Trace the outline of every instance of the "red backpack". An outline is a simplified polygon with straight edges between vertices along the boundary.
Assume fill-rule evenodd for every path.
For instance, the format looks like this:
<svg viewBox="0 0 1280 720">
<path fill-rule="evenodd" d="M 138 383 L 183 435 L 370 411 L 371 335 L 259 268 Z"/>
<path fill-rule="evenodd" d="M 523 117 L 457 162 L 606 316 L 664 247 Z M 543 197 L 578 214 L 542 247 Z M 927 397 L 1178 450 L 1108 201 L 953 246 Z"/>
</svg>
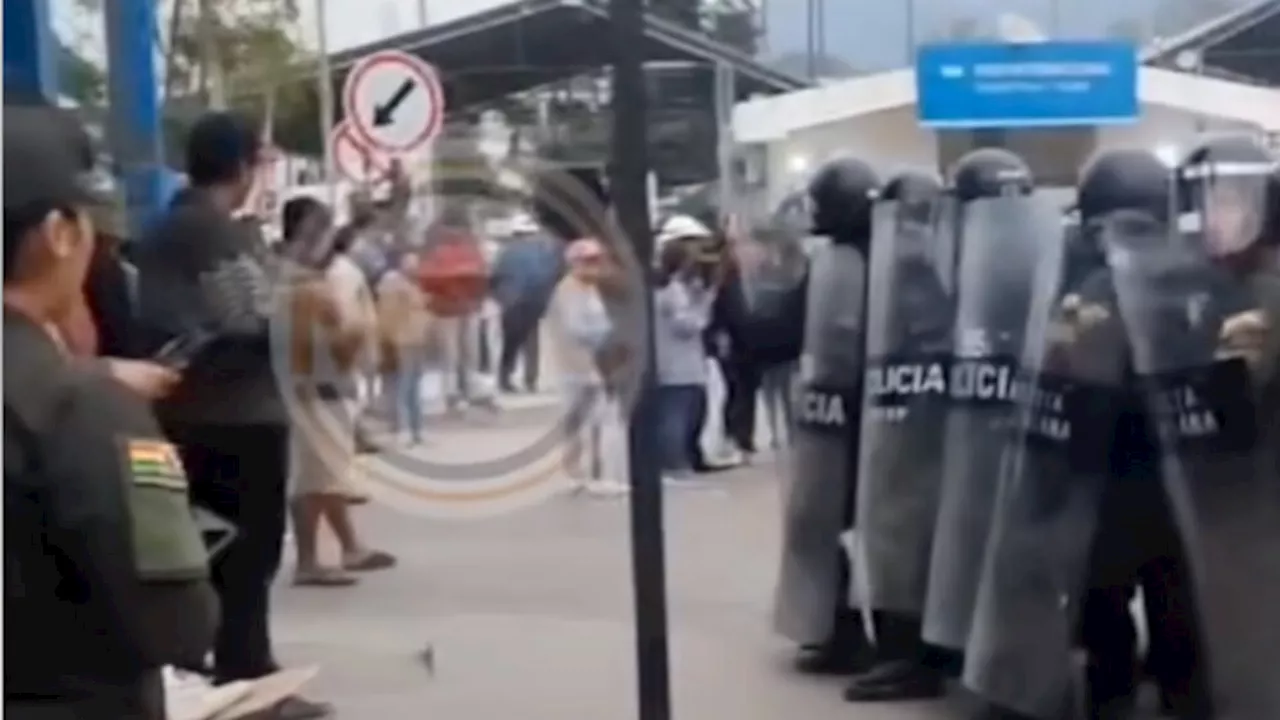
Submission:
<svg viewBox="0 0 1280 720">
<path fill-rule="evenodd" d="M 488 268 L 480 242 L 466 231 L 447 229 L 434 234 L 421 258 L 418 271 L 418 282 L 427 299 L 428 308 L 438 317 L 458 317 L 474 312 L 480 308 L 488 292 Z"/>
</svg>

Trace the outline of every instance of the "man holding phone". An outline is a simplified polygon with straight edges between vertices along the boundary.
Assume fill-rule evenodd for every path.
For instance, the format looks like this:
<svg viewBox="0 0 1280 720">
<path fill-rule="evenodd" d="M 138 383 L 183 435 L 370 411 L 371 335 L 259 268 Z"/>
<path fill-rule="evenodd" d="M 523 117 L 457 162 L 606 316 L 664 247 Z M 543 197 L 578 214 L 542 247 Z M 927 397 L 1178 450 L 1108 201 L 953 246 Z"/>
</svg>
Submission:
<svg viewBox="0 0 1280 720">
<path fill-rule="evenodd" d="M 166 356 L 171 363 L 185 364 L 182 383 L 157 408 L 190 476 L 192 500 L 235 524 L 236 537 L 213 563 L 213 579 L 221 600 L 221 620 L 214 650 L 214 675 L 217 682 L 255 679 L 277 671 L 269 630 L 270 587 L 281 560 L 286 522 L 286 484 L 289 456 L 289 422 L 272 367 L 269 318 L 272 293 L 264 254 L 254 230 L 234 221 L 232 213 L 244 204 L 256 178 L 261 142 L 256 124 L 229 113 L 211 112 L 197 120 L 187 136 L 186 169 L 192 185 L 177 195 L 168 210 L 138 247 L 139 318 L 154 335 L 169 341 L 207 331 L 214 336 L 202 350 L 193 337 Z M 317 718 L 331 715 L 329 706 L 293 698 L 276 712 L 283 718 Z"/>
</svg>

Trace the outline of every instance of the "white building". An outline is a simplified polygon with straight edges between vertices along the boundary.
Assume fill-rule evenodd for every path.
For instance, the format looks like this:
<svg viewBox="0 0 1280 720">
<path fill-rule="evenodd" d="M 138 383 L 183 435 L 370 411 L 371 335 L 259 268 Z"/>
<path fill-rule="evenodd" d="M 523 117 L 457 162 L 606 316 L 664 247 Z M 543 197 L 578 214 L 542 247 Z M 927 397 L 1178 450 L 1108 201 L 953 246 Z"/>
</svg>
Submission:
<svg viewBox="0 0 1280 720">
<path fill-rule="evenodd" d="M 914 70 L 908 69 L 850 79 L 805 90 L 744 102 L 735 107 L 732 120 L 733 138 L 754 172 L 756 189 L 765 193 L 771 206 L 802 181 L 809 168 L 840 154 L 856 156 L 885 169 L 944 169 L 972 146 L 973 132 L 939 132 L 919 125 L 916 114 L 916 80 Z M 1019 130 L 1008 133 L 1009 146 L 1028 160 L 1038 177 L 1047 184 L 1073 185 L 1078 169 L 1096 150 L 1124 146 L 1149 146 L 1168 156 L 1192 143 L 1198 134 L 1222 132 L 1280 133 L 1280 90 L 1152 67 L 1140 67 L 1138 82 L 1141 116 L 1137 123 L 1093 128 Z"/>
</svg>

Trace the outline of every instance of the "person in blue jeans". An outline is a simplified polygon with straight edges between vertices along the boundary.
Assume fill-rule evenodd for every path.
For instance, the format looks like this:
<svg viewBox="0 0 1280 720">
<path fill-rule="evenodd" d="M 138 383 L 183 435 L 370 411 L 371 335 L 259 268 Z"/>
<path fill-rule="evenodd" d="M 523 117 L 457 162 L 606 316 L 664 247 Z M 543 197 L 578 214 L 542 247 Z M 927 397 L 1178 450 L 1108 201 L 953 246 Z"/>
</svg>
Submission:
<svg viewBox="0 0 1280 720">
<path fill-rule="evenodd" d="M 392 432 L 398 436 L 403 429 L 408 431 L 408 441 L 413 444 L 421 443 L 424 418 L 421 388 L 426 366 L 429 319 L 425 297 L 413 278 L 419 259 L 414 253 L 406 253 L 400 258 L 398 266 L 384 274 L 377 287 L 378 315 L 384 384 Z"/>
<path fill-rule="evenodd" d="M 660 238 L 659 259 L 659 286 L 654 298 L 654 330 L 660 447 L 665 482 L 676 485 L 689 482 L 692 471 L 689 454 L 690 438 L 696 437 L 701 431 L 697 421 L 699 404 L 705 401 L 707 374 L 707 357 L 703 334 L 709 323 L 715 292 L 698 273 L 694 244 L 701 236 L 690 230 L 678 237 Z"/>
</svg>

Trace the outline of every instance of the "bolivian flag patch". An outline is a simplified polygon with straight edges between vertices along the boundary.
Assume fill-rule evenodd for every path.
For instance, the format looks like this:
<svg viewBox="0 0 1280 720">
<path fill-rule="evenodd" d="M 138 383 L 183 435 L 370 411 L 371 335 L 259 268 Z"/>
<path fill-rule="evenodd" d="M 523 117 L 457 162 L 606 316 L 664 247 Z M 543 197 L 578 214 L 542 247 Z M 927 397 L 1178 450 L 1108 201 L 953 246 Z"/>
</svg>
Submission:
<svg viewBox="0 0 1280 720">
<path fill-rule="evenodd" d="M 149 439 L 127 439 L 126 444 L 127 463 L 131 475 L 135 484 L 152 486 L 185 491 L 188 485 L 186 475 L 179 456 L 174 446 L 164 441 Z"/>
</svg>

